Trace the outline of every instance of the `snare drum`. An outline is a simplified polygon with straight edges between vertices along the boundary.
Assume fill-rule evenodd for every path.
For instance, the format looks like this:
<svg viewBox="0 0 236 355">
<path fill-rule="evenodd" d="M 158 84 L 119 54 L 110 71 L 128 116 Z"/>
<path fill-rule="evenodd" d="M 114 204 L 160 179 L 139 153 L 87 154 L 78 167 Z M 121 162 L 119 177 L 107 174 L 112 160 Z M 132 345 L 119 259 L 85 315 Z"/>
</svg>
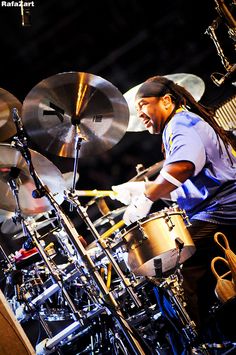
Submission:
<svg viewBox="0 0 236 355">
<path fill-rule="evenodd" d="M 136 275 L 151 276 L 161 276 L 174 269 L 190 257 L 196 250 L 194 243 L 187 229 L 186 214 L 177 205 L 151 214 L 144 218 L 132 224 L 120 232 L 121 236 L 125 245 L 128 255 L 127 263 L 130 268 Z"/>
</svg>

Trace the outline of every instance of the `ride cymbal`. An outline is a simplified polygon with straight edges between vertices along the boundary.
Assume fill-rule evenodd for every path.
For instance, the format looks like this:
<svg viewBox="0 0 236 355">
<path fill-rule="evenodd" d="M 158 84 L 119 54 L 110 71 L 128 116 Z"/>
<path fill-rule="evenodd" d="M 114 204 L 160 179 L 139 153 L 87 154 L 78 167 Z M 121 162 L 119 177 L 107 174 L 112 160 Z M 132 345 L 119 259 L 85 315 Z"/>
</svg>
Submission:
<svg viewBox="0 0 236 355">
<path fill-rule="evenodd" d="M 16 202 L 11 189 L 8 183 L 10 178 L 13 177 L 18 186 L 18 192 L 19 202 L 22 214 L 31 215 L 42 213 L 52 209 L 51 205 L 46 197 L 36 199 L 32 197 L 32 193 L 36 188 L 33 179 L 30 174 L 27 163 L 18 150 L 9 144 L 0 143 L 0 208 L 4 210 L 14 212 L 16 209 Z M 38 152 L 30 149 L 31 156 L 33 165 L 37 174 L 44 184 L 54 196 L 57 203 L 61 204 L 64 199 L 64 195 L 65 183 L 60 172 L 54 164 Z"/>
<path fill-rule="evenodd" d="M 79 157 L 99 154 L 109 149 L 117 143 L 118 143 L 125 133 L 128 125 L 129 113 L 127 102 L 117 88 L 108 81 L 98 76 L 92 74 L 80 72 L 68 72 L 66 73 L 60 73 L 43 80 L 30 91 L 23 102 L 22 117 L 25 128 L 32 140 L 44 150 L 61 157 L 75 157 L 75 138 L 78 134 L 83 138 L 79 153 Z"/>
<path fill-rule="evenodd" d="M 0 142 L 4 142 L 5 141 L 9 138 L 16 134 L 16 128 L 14 122 L 12 118 L 12 110 L 13 108 L 17 108 L 17 109 L 20 114 L 22 107 L 22 105 L 20 101 L 14 96 L 3 88 L 0 88 Z"/>
<path fill-rule="evenodd" d="M 201 78 L 197 76 L 192 74 L 182 73 L 173 74 L 165 75 L 163 76 L 173 81 L 177 84 L 184 87 L 188 91 L 190 92 L 196 101 L 200 100 L 205 90 L 205 86 L 204 82 Z M 138 90 L 143 83 L 137 85 L 129 90 L 123 95 L 126 100 L 127 101 L 130 113 L 129 122 L 128 126 L 127 131 L 134 132 L 146 131 L 146 128 L 142 121 L 138 119 L 137 114 L 135 107 L 135 97 Z"/>
</svg>

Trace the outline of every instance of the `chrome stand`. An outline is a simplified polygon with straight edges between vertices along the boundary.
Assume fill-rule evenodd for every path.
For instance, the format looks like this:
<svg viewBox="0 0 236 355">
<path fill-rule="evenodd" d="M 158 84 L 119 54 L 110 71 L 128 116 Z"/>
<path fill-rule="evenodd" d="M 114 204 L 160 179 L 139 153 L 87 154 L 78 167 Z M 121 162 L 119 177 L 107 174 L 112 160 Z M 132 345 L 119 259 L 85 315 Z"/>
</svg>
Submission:
<svg viewBox="0 0 236 355">
<path fill-rule="evenodd" d="M 137 355 L 146 355 L 144 350 L 124 316 L 119 305 L 112 294 L 107 287 L 92 260 L 83 246 L 79 239 L 79 235 L 70 219 L 65 214 L 62 209 L 56 201 L 53 195 L 43 183 L 39 177 L 33 166 L 30 153 L 25 139 L 23 130 L 21 125 L 20 129 L 21 135 L 15 139 L 15 146 L 21 153 L 25 159 L 36 187 L 33 197 L 36 198 L 46 197 L 54 210 L 61 224 L 64 228 L 70 241 L 74 247 L 78 256 L 78 263 L 84 263 L 89 276 L 90 274 L 97 287 L 96 293 L 97 303 L 105 307 L 107 314 L 112 314 L 124 336 L 132 352 Z M 85 317 L 77 310 L 64 287 L 64 285 L 60 278 L 57 278 L 52 267 L 48 261 L 44 250 L 38 240 L 36 231 L 32 231 L 29 226 L 25 224 L 25 228 L 27 232 L 32 239 L 38 249 L 40 254 L 48 267 L 55 282 L 52 286 L 57 289 L 57 285 L 61 289 L 73 313 L 77 315 L 78 322 L 73 323 L 71 327 L 79 328 L 84 326 Z M 81 206 L 77 198 L 71 194 L 66 196 L 67 201 L 77 208 L 78 213 L 82 219 L 87 225 L 91 231 L 95 239 L 99 241 L 100 236 L 86 213 Z M 140 305 L 139 299 L 128 282 L 125 277 L 123 277 L 119 268 L 105 245 L 104 250 L 105 253 L 113 263 L 114 268 L 119 275 L 128 292 L 134 300 L 136 305 Z M 18 122 L 20 120 L 18 116 L 17 118 Z M 56 292 L 53 288 L 52 292 Z M 54 348 L 54 344 L 52 344 L 52 348 Z"/>
</svg>

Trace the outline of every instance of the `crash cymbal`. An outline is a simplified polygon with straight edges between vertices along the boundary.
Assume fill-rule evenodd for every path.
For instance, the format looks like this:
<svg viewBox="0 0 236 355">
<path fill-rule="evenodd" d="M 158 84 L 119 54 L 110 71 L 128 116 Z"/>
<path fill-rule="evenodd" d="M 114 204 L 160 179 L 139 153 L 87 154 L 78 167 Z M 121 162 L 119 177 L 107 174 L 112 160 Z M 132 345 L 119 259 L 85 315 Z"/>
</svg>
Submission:
<svg viewBox="0 0 236 355">
<path fill-rule="evenodd" d="M 14 122 L 12 118 L 12 110 L 13 108 L 17 108 L 19 113 L 21 112 L 22 106 L 21 102 L 14 96 L 3 88 L 0 88 L 0 142 L 4 142 L 5 141 L 9 138 L 16 134 L 16 128 Z"/>
<path fill-rule="evenodd" d="M 147 178 L 153 177 L 155 175 L 159 173 L 163 166 L 164 162 L 164 160 L 161 161 L 156 163 L 148 168 L 145 169 L 140 172 L 135 176 L 131 179 L 128 181 L 144 181 L 146 177 Z"/>
<path fill-rule="evenodd" d="M 92 156 L 103 152 L 113 147 L 124 135 L 128 126 L 129 112 L 127 103 L 123 96 L 116 87 L 106 80 L 98 76 L 92 74 L 80 72 L 68 72 L 66 73 L 60 73 L 43 80 L 30 91 L 23 102 L 22 116 L 23 124 L 31 139 L 43 149 L 53 154 L 63 157 L 75 157 L 74 144 L 75 146 L 75 138 L 79 132 L 83 139 L 79 152 L 79 157 Z"/>
<path fill-rule="evenodd" d="M 186 90 L 190 92 L 196 101 L 200 100 L 205 90 L 205 85 L 203 80 L 199 77 L 195 75 L 186 73 L 178 73 L 174 74 L 165 75 L 163 76 L 173 81 L 179 85 L 183 86 Z M 143 83 L 137 85 L 129 90 L 123 95 L 127 101 L 130 113 L 129 123 L 128 126 L 127 131 L 134 132 L 145 131 L 146 129 L 145 125 L 138 119 L 137 114 L 135 107 L 135 97 L 138 90 Z"/>
<path fill-rule="evenodd" d="M 18 185 L 19 193 L 18 193 L 21 212 L 26 215 L 32 215 L 41 213 L 53 209 L 46 197 L 35 199 L 32 196 L 32 191 L 36 189 L 33 179 L 29 172 L 28 166 L 25 160 L 17 149 L 6 143 L 0 143 L 0 208 L 4 210 L 14 212 L 16 208 L 16 204 L 15 199 L 8 183 L 9 175 L 14 176 Z M 37 174 L 44 184 L 48 187 L 49 191 L 53 194 L 57 203 L 61 204 L 64 198 L 63 195 L 65 183 L 59 170 L 55 167 L 53 163 L 36 151 L 30 149 L 31 156 L 33 165 Z"/>
</svg>

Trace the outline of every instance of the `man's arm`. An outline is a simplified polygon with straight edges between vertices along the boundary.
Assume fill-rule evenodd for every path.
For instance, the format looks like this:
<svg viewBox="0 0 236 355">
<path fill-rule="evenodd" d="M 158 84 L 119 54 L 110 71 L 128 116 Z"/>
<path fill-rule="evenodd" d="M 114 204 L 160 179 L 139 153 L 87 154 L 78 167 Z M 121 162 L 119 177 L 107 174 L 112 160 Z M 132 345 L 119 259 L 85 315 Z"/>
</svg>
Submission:
<svg viewBox="0 0 236 355">
<path fill-rule="evenodd" d="M 194 174 L 195 169 L 194 164 L 188 161 L 181 161 L 173 163 L 164 166 L 163 170 L 168 174 L 159 174 L 155 181 L 151 182 L 147 182 L 146 185 L 145 196 L 154 202 L 155 201 L 162 198 L 168 198 L 170 193 L 178 187 L 178 181 L 179 185 L 184 182 Z"/>
</svg>

